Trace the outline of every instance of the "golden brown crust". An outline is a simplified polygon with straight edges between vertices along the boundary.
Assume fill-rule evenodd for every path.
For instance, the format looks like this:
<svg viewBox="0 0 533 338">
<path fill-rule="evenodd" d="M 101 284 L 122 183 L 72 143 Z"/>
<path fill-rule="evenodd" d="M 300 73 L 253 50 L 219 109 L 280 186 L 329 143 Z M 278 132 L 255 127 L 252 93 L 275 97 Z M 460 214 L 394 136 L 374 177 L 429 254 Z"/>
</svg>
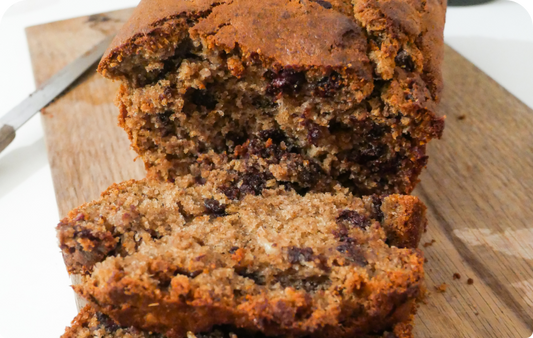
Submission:
<svg viewBox="0 0 533 338">
<path fill-rule="evenodd" d="M 125 56 L 139 37 L 145 37 L 157 31 L 158 27 L 166 20 L 182 16 L 195 20 L 202 16 L 208 18 L 191 30 L 206 33 L 212 33 L 223 25 L 231 25 L 221 31 L 217 40 L 229 47 L 239 43 L 252 52 L 262 52 L 265 48 L 272 50 L 267 55 L 280 59 L 282 63 L 297 66 L 309 64 L 334 66 L 340 62 L 345 66 L 353 62 L 358 66 L 367 59 L 361 54 L 367 51 L 366 43 L 356 25 L 366 28 L 370 39 L 371 47 L 378 60 L 377 71 L 384 70 L 383 79 L 391 79 L 395 66 L 401 66 L 394 60 L 402 49 L 408 49 L 418 71 L 422 70 L 422 77 L 427 83 L 436 100 L 442 88 L 442 76 L 440 68 L 444 52 L 443 34 L 446 6 L 446 0 L 357 0 L 352 2 L 339 0 L 318 2 L 306 1 L 271 0 L 263 2 L 258 7 L 254 2 L 245 0 L 194 0 L 180 1 L 158 0 L 142 0 L 131 17 L 118 34 L 105 54 L 99 67 L 100 72 L 105 73 L 111 64 Z M 348 45 L 339 40 L 348 32 L 356 33 L 356 40 L 349 41 L 354 45 Z M 296 19 L 289 13 L 302 10 L 308 13 L 307 17 Z M 264 29 L 253 16 L 265 21 L 269 29 Z M 384 34 L 385 38 L 377 43 L 373 39 Z M 331 62 L 321 62 L 321 58 L 333 57 Z M 281 26 L 280 20 L 293 20 Z M 324 51 L 324 47 L 333 49 L 333 53 Z M 352 17 L 357 25 L 346 21 Z M 293 36 L 287 35 L 291 29 L 295 30 Z M 351 51 L 356 54 L 340 56 Z M 303 33 L 303 39 L 295 38 Z M 342 53 L 333 58 L 337 51 Z M 235 12 L 243 12 L 238 17 Z M 416 52 L 410 48 L 416 46 Z M 286 11 L 281 10 L 285 4 Z M 325 25 L 328 29 L 322 30 Z"/>
<path fill-rule="evenodd" d="M 255 54 L 283 66 L 290 66 L 298 68 L 317 67 L 330 67 L 336 69 L 348 68 L 358 71 L 361 81 L 371 81 L 371 68 L 366 53 L 366 40 L 360 27 L 348 17 L 336 11 L 326 9 L 317 3 L 280 0 L 270 0 L 262 2 L 260 7 L 255 2 L 246 0 L 220 1 L 209 0 L 191 1 L 141 1 L 131 18 L 119 33 L 102 59 L 98 70 L 104 74 L 125 56 L 135 50 L 132 45 L 141 45 L 146 42 L 141 38 L 160 33 L 159 29 L 165 22 L 174 18 L 186 17 L 191 21 L 200 20 L 195 24 L 191 24 L 190 35 L 208 37 L 211 43 L 219 44 L 230 50 L 239 46 L 246 55 Z M 322 26 L 327 26 L 328 30 L 322 30 Z"/>
<path fill-rule="evenodd" d="M 290 66 L 302 69 L 310 67 L 330 67 L 336 69 L 354 69 L 361 73 L 360 80 L 370 81 L 372 75 L 369 61 L 366 55 L 367 43 L 361 28 L 350 18 L 336 11 L 329 10 L 314 2 L 305 2 L 281 0 L 262 1 L 260 6 L 255 2 L 247 0 L 235 0 L 225 5 L 215 7 L 209 17 L 191 28 L 192 37 L 198 35 L 209 37 L 210 42 L 230 50 L 239 45 L 244 55 L 256 53 L 274 61 L 282 67 Z"/>
</svg>

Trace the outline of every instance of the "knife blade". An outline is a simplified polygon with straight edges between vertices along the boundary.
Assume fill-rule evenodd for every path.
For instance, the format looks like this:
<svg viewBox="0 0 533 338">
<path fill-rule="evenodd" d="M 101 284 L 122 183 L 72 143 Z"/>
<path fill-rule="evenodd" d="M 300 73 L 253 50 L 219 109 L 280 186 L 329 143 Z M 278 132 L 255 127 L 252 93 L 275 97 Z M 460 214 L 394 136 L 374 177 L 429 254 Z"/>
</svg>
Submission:
<svg viewBox="0 0 533 338">
<path fill-rule="evenodd" d="M 107 37 L 87 51 L 71 63 L 62 69 L 45 82 L 34 92 L 27 98 L 0 118 L 0 153 L 14 140 L 16 131 L 32 117 L 51 102 L 62 93 L 94 64 L 101 58 L 114 37 L 113 35 Z"/>
</svg>

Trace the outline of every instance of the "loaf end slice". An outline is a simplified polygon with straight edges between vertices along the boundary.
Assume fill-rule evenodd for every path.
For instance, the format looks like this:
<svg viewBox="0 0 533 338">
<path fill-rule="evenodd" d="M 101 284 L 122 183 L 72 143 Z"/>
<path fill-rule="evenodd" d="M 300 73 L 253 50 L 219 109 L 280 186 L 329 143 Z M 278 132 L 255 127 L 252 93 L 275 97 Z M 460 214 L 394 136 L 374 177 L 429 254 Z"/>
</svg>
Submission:
<svg viewBox="0 0 533 338">
<path fill-rule="evenodd" d="M 425 226 L 424 208 L 416 198 L 394 195 L 381 198 L 374 196 L 358 198 L 341 189 L 333 193 L 308 193 L 303 197 L 285 186 L 276 186 L 275 180 L 267 181 L 263 187 L 259 176 L 236 177 L 225 171 L 214 171 L 200 178 L 189 176 L 173 183 L 146 180 L 125 182 L 111 187 L 100 200 L 79 208 L 58 226 L 61 245 L 71 272 L 84 274 L 83 284 L 73 287 L 98 310 L 108 315 L 123 326 L 131 326 L 176 337 L 192 332 L 207 332 L 220 325 L 229 325 L 252 332 L 276 335 L 323 337 L 327 336 L 346 337 L 384 332 L 409 319 L 414 310 L 415 302 L 422 292 L 424 274 L 422 253 L 413 248 Z M 231 200 L 223 190 L 237 191 Z"/>
</svg>

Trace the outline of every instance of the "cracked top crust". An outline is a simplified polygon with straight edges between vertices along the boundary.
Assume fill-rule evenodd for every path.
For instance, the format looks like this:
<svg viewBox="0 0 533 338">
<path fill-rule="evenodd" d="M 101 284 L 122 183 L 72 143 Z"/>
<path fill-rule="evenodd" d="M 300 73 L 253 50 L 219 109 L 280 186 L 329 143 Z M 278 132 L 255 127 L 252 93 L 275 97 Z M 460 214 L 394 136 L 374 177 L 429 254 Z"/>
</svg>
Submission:
<svg viewBox="0 0 533 338">
<path fill-rule="evenodd" d="M 245 54 L 257 53 L 277 61 L 283 66 L 289 66 L 306 68 L 310 66 L 328 66 L 336 68 L 346 67 L 366 70 L 365 78 L 370 80 L 371 72 L 369 61 L 366 55 L 367 43 L 361 28 L 352 20 L 344 15 L 335 11 L 329 10 L 314 2 L 302 2 L 279 0 L 271 0 L 262 2 L 260 7 L 255 2 L 247 0 L 235 0 L 225 5 L 215 7 L 207 19 L 201 21 L 192 28 L 191 32 L 206 36 L 212 36 L 210 42 L 232 49 L 239 45 Z"/>
<path fill-rule="evenodd" d="M 343 70 L 350 69 L 357 74 L 359 81 L 372 82 L 372 67 L 366 53 L 367 49 L 367 40 L 361 27 L 349 17 L 333 9 L 329 9 L 318 3 L 307 1 L 268 0 L 262 1 L 260 7 L 256 2 L 247 0 L 207 1 L 202 0 L 193 1 L 143 0 L 130 19 L 119 33 L 106 53 L 98 70 L 110 78 L 117 78 L 107 73 L 108 69 L 112 68 L 133 51 L 138 55 L 145 52 L 131 47 L 145 41 L 141 38 L 151 34 L 160 34 L 158 30 L 168 21 L 178 18 L 186 18 L 190 36 L 202 38 L 210 46 L 218 46 L 229 51 L 236 48 L 240 49 L 244 57 L 258 57 L 274 68 L 291 67 L 297 69 L 306 69 L 315 68 Z"/>
<path fill-rule="evenodd" d="M 259 2 L 243 0 L 142 0 L 132 16 L 116 37 L 100 63 L 99 71 L 107 77 L 114 79 L 124 78 L 111 70 L 126 57 L 133 55 L 147 57 L 150 52 L 135 47 L 147 42 L 146 38 L 151 35 L 163 36 L 165 23 L 177 18 L 185 18 L 191 34 L 210 35 L 208 42 L 230 49 L 236 47 L 283 66 L 302 67 L 317 67 L 354 69 L 363 82 L 372 82 L 373 73 L 385 80 L 393 79 L 396 68 L 410 68 L 420 74 L 437 102 L 442 85 L 440 68 L 443 52 L 443 33 L 446 5 L 446 0 L 339 0 L 321 1 L 267 0 Z M 158 48 L 159 41 L 152 40 L 147 43 L 152 48 Z M 409 56 L 407 62 L 400 54 L 405 51 Z"/>
</svg>

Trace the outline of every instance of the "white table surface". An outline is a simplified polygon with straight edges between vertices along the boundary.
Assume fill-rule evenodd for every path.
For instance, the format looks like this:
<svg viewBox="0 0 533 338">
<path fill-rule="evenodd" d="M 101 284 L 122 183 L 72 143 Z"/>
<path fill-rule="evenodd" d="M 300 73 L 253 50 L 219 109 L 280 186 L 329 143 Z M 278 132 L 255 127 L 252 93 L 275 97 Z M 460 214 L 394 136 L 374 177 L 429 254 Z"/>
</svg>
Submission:
<svg viewBox="0 0 533 338">
<path fill-rule="evenodd" d="M 39 115 L 35 117 L 18 132 L 15 140 L 0 156 L 0 338 L 31 337 L 59 337 L 76 314 L 73 292 L 58 247 L 54 228 L 59 219 Z M 453 47 L 523 101 L 533 108 L 533 22 L 526 10 L 516 3 L 504 0 L 498 0 L 485 5 L 449 9 L 445 34 L 446 42 Z M 0 117 L 35 89 L 29 55 L 23 27 L 69 18 L 134 6 L 139 2 L 135 0 L 24 0 L 10 7 L 0 22 L 0 103 Z M 6 4 L 0 0 L 0 16 Z M 529 2 L 533 0 L 516 0 Z"/>
</svg>

